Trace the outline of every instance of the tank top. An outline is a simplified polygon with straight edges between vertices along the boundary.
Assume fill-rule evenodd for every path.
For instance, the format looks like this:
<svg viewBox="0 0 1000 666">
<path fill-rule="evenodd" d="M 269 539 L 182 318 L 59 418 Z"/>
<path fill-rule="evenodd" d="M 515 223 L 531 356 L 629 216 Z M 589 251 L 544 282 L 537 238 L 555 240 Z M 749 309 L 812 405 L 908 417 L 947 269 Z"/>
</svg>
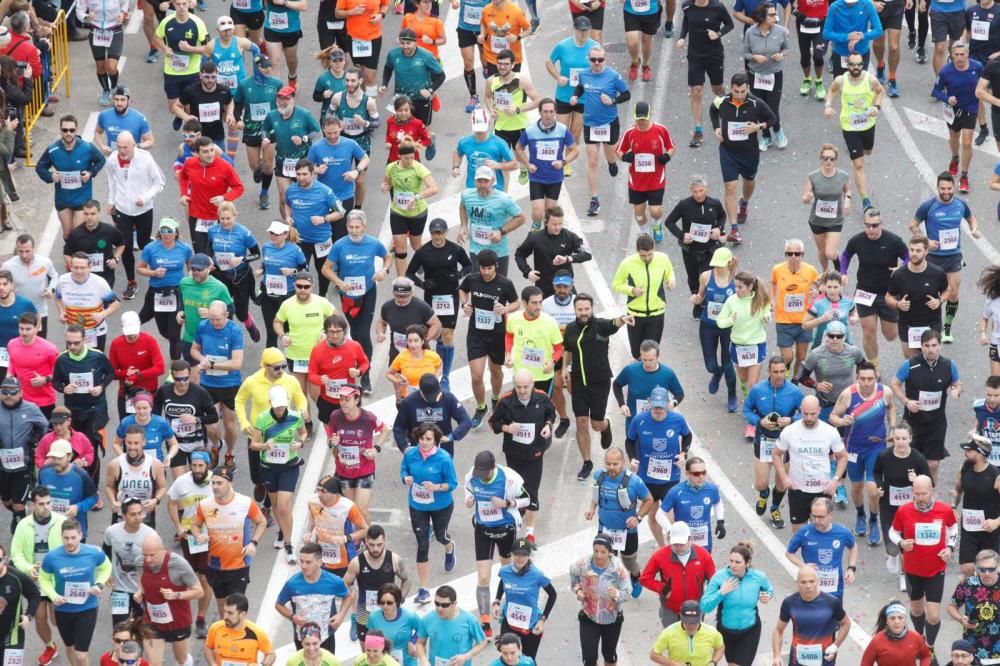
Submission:
<svg viewBox="0 0 1000 666">
<path fill-rule="evenodd" d="M 850 401 L 846 414 L 854 417 L 854 423 L 846 432 L 845 440 L 849 452 L 867 451 L 873 448 L 884 448 L 886 444 L 885 397 L 885 386 L 881 384 L 876 384 L 874 394 L 867 399 L 861 396 L 858 387 L 855 383 L 850 388 Z"/>
<path fill-rule="evenodd" d="M 498 76 L 493 76 L 490 81 L 490 86 L 493 93 L 494 105 L 498 112 L 495 121 L 494 129 L 501 131 L 513 131 L 522 130 L 528 125 L 528 118 L 523 111 L 515 115 L 508 115 L 504 111 L 509 108 L 515 108 L 524 105 L 526 97 L 520 86 L 520 81 L 518 77 L 513 78 L 511 82 L 504 84 Z"/>
<path fill-rule="evenodd" d="M 215 39 L 211 59 L 216 64 L 218 71 L 217 81 L 218 85 L 227 87 L 234 93 L 240 80 L 246 78 L 244 58 L 239 48 L 237 38 L 232 38 L 228 47 L 223 47 L 219 39 Z"/>
<path fill-rule="evenodd" d="M 129 499 L 147 500 L 152 498 L 154 493 L 153 482 L 151 470 L 154 457 L 148 454 L 144 455 L 144 459 L 141 468 L 137 470 L 128 463 L 125 453 L 117 457 L 120 469 L 117 487 L 117 498 L 119 502 Z"/>
<path fill-rule="evenodd" d="M 378 608 L 378 590 L 383 584 L 395 582 L 396 576 L 393 565 L 393 558 L 391 550 L 387 549 L 384 551 L 383 564 L 375 570 L 368 561 L 365 552 L 358 553 L 359 572 L 357 576 L 357 582 L 359 593 L 357 603 L 358 617 L 359 623 L 363 618 L 366 625 L 368 615 Z"/>
<path fill-rule="evenodd" d="M 370 137 L 363 125 L 356 122 L 356 115 L 367 121 L 371 119 L 367 110 L 368 94 L 363 94 L 358 108 L 351 107 L 348 103 L 348 95 L 346 91 L 340 96 L 340 103 L 335 113 L 342 120 L 342 131 L 344 135 L 358 142 L 366 152 L 370 149 Z"/>
<path fill-rule="evenodd" d="M 181 629 L 190 629 L 193 620 L 190 600 L 166 600 L 163 596 L 161 589 L 169 589 L 179 593 L 187 590 L 185 586 L 177 584 L 170 580 L 168 563 L 175 555 L 168 551 L 165 556 L 158 572 L 152 572 L 149 567 L 142 567 L 141 583 L 145 599 L 144 619 L 146 623 L 152 624 L 157 630 L 163 633 Z"/>
<path fill-rule="evenodd" d="M 701 315 L 701 321 L 715 325 L 715 322 L 727 298 L 731 295 L 735 293 L 735 287 L 733 282 L 723 287 L 716 283 L 714 271 L 710 271 L 708 280 L 706 286 L 703 304 L 704 308 Z"/>
<path fill-rule="evenodd" d="M 875 118 L 869 114 L 875 99 L 875 93 L 870 82 L 870 74 L 864 71 L 862 81 L 856 84 L 851 82 L 850 74 L 844 74 L 842 81 L 840 123 L 843 131 L 864 131 L 875 126 Z"/>
</svg>

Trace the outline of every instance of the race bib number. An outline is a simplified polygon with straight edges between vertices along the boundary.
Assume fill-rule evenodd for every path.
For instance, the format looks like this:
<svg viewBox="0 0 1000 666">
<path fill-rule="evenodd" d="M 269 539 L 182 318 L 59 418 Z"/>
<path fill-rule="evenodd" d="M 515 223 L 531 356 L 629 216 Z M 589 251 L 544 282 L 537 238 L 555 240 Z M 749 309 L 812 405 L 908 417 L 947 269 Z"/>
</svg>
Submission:
<svg viewBox="0 0 1000 666">
<path fill-rule="evenodd" d="M 344 29 L 345 25 L 345 20 L 337 20 L 333 21 L 326 21 L 326 25 L 328 30 L 340 30 Z"/>
<path fill-rule="evenodd" d="M 474 312 L 475 320 L 475 328 L 479 330 L 494 330 L 497 320 L 495 313 L 491 310 L 476 308 Z"/>
<path fill-rule="evenodd" d="M 513 107 L 513 96 L 511 92 L 495 91 L 493 98 L 495 107 L 499 110 L 505 111 Z"/>
<path fill-rule="evenodd" d="M 494 506 L 491 501 L 477 501 L 477 514 L 480 522 L 495 522 L 503 519 L 503 515 L 501 507 Z"/>
<path fill-rule="evenodd" d="M 916 545 L 923 546 L 934 546 L 941 542 L 941 524 L 934 522 L 931 523 L 917 523 L 915 527 L 914 538 Z"/>
<path fill-rule="evenodd" d="M 989 38 L 990 21 L 976 20 L 975 19 L 971 21 L 971 39 L 978 41 L 987 41 Z"/>
<path fill-rule="evenodd" d="M 837 591 L 839 580 L 839 572 L 837 569 L 825 568 L 818 568 L 817 571 L 820 591 L 831 594 Z"/>
<path fill-rule="evenodd" d="M 859 129 L 867 127 L 871 121 L 871 115 L 867 111 L 862 113 L 851 113 L 849 116 L 849 123 L 852 128 Z"/>
<path fill-rule="evenodd" d="M 260 122 L 264 120 L 271 109 L 269 103 L 249 103 L 250 113 L 250 117 L 251 121 Z"/>
<path fill-rule="evenodd" d="M 221 116 L 220 102 L 211 102 L 213 103 L 200 104 L 198 113 L 200 122 L 204 123 L 220 121 Z"/>
<path fill-rule="evenodd" d="M 171 56 L 170 65 L 175 72 L 180 72 L 186 69 L 190 66 L 190 56 L 186 54 L 175 53 Z"/>
<path fill-rule="evenodd" d="M 146 607 L 152 622 L 158 624 L 165 624 L 173 622 L 174 619 L 170 607 L 168 603 L 156 604 L 148 604 L 147 602 Z"/>
<path fill-rule="evenodd" d="M 816 217 L 827 219 L 834 219 L 838 216 L 839 206 L 839 200 L 816 200 L 815 213 Z"/>
<path fill-rule="evenodd" d="M 16 649 L 7 647 L 9 648 L 5 648 L 2 666 L 24 666 L 24 649 Z"/>
<path fill-rule="evenodd" d="M 114 34 L 114 30 L 108 30 L 96 29 L 91 32 L 93 46 L 100 48 L 109 48 L 112 44 Z"/>
<path fill-rule="evenodd" d="M 974 532 L 980 532 L 984 530 L 985 515 L 983 510 L 962 509 L 962 526 L 965 531 Z"/>
<path fill-rule="evenodd" d="M 455 315 L 455 309 L 454 296 L 446 294 L 444 295 L 434 295 L 431 297 L 433 310 L 436 316 L 446 316 Z"/>
<path fill-rule="evenodd" d="M 60 497 L 52 496 L 52 506 L 53 510 L 61 514 L 66 514 L 70 505 L 68 498 Z"/>
<path fill-rule="evenodd" d="M 703 524 L 701 525 L 690 525 L 691 538 L 693 543 L 702 547 L 707 547 L 709 542 L 709 529 L 707 524 Z"/>
<path fill-rule="evenodd" d="M 80 171 L 64 171 L 60 173 L 60 182 L 61 188 L 69 190 L 78 189 L 82 188 L 82 176 Z"/>
<path fill-rule="evenodd" d="M 758 461 L 764 463 L 773 463 L 773 453 L 776 442 L 776 439 L 770 439 L 765 437 L 761 437 L 759 445 L 759 452 Z"/>
<path fill-rule="evenodd" d="M 829 479 L 829 466 L 826 460 L 816 460 L 806 459 L 802 461 L 803 490 L 814 493 L 820 491 Z"/>
<path fill-rule="evenodd" d="M 933 411 L 938 409 L 941 407 L 943 391 L 919 391 L 919 395 L 918 399 L 919 405 L 919 411 Z"/>
<path fill-rule="evenodd" d="M 281 275 L 265 275 L 265 288 L 268 295 L 273 296 L 282 296 L 287 295 L 287 279 Z"/>
<path fill-rule="evenodd" d="M 76 605 L 82 605 L 88 600 L 91 586 L 90 582 L 80 581 L 66 581 L 64 585 L 64 597 L 68 603 Z"/>
<path fill-rule="evenodd" d="M 856 289 L 853 298 L 856 303 L 865 306 L 871 306 L 874 302 L 876 298 L 876 294 L 859 289 Z"/>
<path fill-rule="evenodd" d="M 645 399 L 637 398 L 635 402 L 635 415 L 647 412 L 650 410 L 649 400 Z"/>
<path fill-rule="evenodd" d="M 97 341 L 98 336 L 97 329 L 85 329 L 85 342 L 86 346 L 91 347 L 96 347 L 98 340 Z M 103 328 L 105 333 L 107 330 L 106 324 L 102 324 L 99 328 Z"/>
<path fill-rule="evenodd" d="M 299 373 L 307 373 L 309 363 L 308 359 L 290 359 L 291 363 L 291 368 L 292 372 Z"/>
<path fill-rule="evenodd" d="M 534 442 L 536 433 L 536 427 L 534 423 L 513 423 L 514 429 L 515 428 L 512 434 L 512 440 L 517 443 L 529 445 Z"/>
<path fill-rule="evenodd" d="M 857 463 L 858 459 L 858 453 L 856 452 L 849 452 L 848 455 L 848 463 Z"/>
<path fill-rule="evenodd" d="M 603 125 L 588 128 L 590 133 L 591 142 L 598 142 L 605 143 L 610 142 L 610 124 Z"/>
<path fill-rule="evenodd" d="M 493 53 L 498 54 L 499 52 L 510 48 L 510 43 L 506 37 L 495 35 L 490 35 L 490 48 Z"/>
<path fill-rule="evenodd" d="M 395 191 L 393 199 L 395 206 L 403 210 L 407 210 L 414 204 L 416 197 L 414 193 L 409 192 Z"/>
<path fill-rule="evenodd" d="M 657 457 L 651 457 L 648 462 L 647 469 L 647 474 L 650 478 L 658 481 L 669 482 L 671 477 L 674 466 L 671 460 L 667 458 Z"/>
<path fill-rule="evenodd" d="M 296 164 L 298 160 L 295 158 L 284 158 L 282 161 L 282 176 L 288 178 L 294 178 L 296 175 Z"/>
<path fill-rule="evenodd" d="M 655 171 L 655 156 L 651 153 L 639 153 L 634 156 L 634 165 L 637 173 L 651 173 Z"/>
<path fill-rule="evenodd" d="M 360 466 L 360 446 L 338 446 L 338 460 L 344 465 L 350 467 Z"/>
<path fill-rule="evenodd" d="M 352 57 L 357 58 L 365 58 L 370 57 L 373 53 L 373 46 L 371 41 L 367 40 L 352 40 Z"/>
<path fill-rule="evenodd" d="M 943 118 L 948 125 L 954 124 L 955 120 L 955 108 L 948 104 L 942 102 L 942 114 Z"/>
<path fill-rule="evenodd" d="M 174 293 L 154 293 L 154 312 L 177 312 L 177 295 Z"/>
<path fill-rule="evenodd" d="M 229 74 L 225 75 L 221 74 L 218 74 L 217 82 L 219 86 L 223 86 L 231 90 L 235 90 L 238 84 L 238 80 L 236 75 Z"/>
<path fill-rule="evenodd" d="M 805 294 L 784 294 L 784 310 L 788 313 L 799 313 L 805 311 Z"/>
<path fill-rule="evenodd" d="M 283 12 L 272 12 L 268 14 L 268 27 L 273 30 L 287 30 L 289 27 L 289 18 L 287 14 Z"/>
<path fill-rule="evenodd" d="M 347 295 L 355 297 L 364 295 L 366 291 L 366 284 L 364 276 L 349 276 L 342 279 L 347 285 Z"/>
<path fill-rule="evenodd" d="M 337 544 L 321 544 L 322 552 L 322 564 L 329 566 L 336 566 L 340 564 L 342 559 L 341 554 L 342 548 Z"/>
<path fill-rule="evenodd" d="M 723 303 L 713 301 L 706 304 L 706 311 L 708 319 L 712 321 L 716 321 L 723 308 Z"/>
<path fill-rule="evenodd" d="M 478 224 L 472 224 L 470 227 L 473 241 L 480 245 L 493 245 L 492 234 L 494 230 L 489 226 Z"/>
<path fill-rule="evenodd" d="M 541 367 L 544 362 L 544 352 L 540 349 L 523 346 L 521 356 L 523 364 L 530 367 Z"/>
<path fill-rule="evenodd" d="M 393 332 L 392 331 L 393 345 L 396 350 L 400 352 L 404 351 L 407 348 L 406 343 L 407 337 L 405 333 Z"/>
<path fill-rule="evenodd" d="M 649 11 L 651 7 L 651 0 L 631 0 L 631 4 L 634 11 L 640 13 Z"/>
<path fill-rule="evenodd" d="M 290 456 L 289 443 L 275 443 L 272 449 L 266 450 L 264 458 L 265 462 L 273 464 L 283 464 L 288 462 Z"/>
<path fill-rule="evenodd" d="M 947 229 L 939 231 L 939 249 L 944 250 L 953 250 L 958 248 L 960 237 L 960 229 L 956 228 L 954 229 Z"/>
<path fill-rule="evenodd" d="M 207 233 L 213 226 L 217 224 L 217 220 L 211 219 L 207 219 L 197 218 L 195 225 L 195 231 L 200 232 Z"/>
<path fill-rule="evenodd" d="M 570 68 L 568 77 L 569 85 L 575 88 L 579 83 L 579 77 L 581 72 L 584 71 L 583 68 Z"/>
<path fill-rule="evenodd" d="M 736 348 L 737 362 L 739 367 L 751 367 L 758 364 L 758 345 L 738 345 Z"/>
<path fill-rule="evenodd" d="M 795 646 L 796 661 L 799 666 L 823 666 L 823 649 L 821 644 L 799 644 Z"/>
<path fill-rule="evenodd" d="M 627 530 L 615 530 L 605 529 L 604 533 L 610 537 L 613 551 L 622 551 L 625 549 L 627 537 Z"/>
<path fill-rule="evenodd" d="M 339 398 L 340 388 L 348 382 L 344 379 L 331 379 L 327 380 L 325 389 L 327 397 L 335 398 Z"/>
<path fill-rule="evenodd" d="M 129 593 L 125 592 L 116 591 L 111 593 L 111 610 L 113 615 L 121 615 L 128 614 L 130 609 L 129 597 L 130 597 Z"/>
<path fill-rule="evenodd" d="M 908 347 L 911 349 L 921 349 L 921 337 L 924 332 L 931 328 L 927 326 L 921 327 L 912 327 L 908 329 Z"/>
<path fill-rule="evenodd" d="M 0 465 L 6 470 L 20 470 L 24 468 L 24 451 L 19 445 L 17 448 L 5 449 L 0 449 Z"/>
<path fill-rule="evenodd" d="M 366 590 L 365 593 L 365 602 L 364 600 L 365 609 L 370 613 L 378 608 L 378 590 Z"/>
<path fill-rule="evenodd" d="M 342 129 L 343 133 L 354 136 L 361 134 L 365 128 L 364 121 L 353 116 L 342 119 Z"/>
<path fill-rule="evenodd" d="M 711 237 L 711 225 L 699 223 L 692 223 L 688 232 L 691 236 L 694 242 L 701 243 L 707 243 Z"/>
<path fill-rule="evenodd" d="M 530 622 L 531 624 L 532 610 L 530 606 L 508 602 L 506 609 L 506 619 L 508 624 L 513 628 L 527 632 L 531 629 Z"/>
<path fill-rule="evenodd" d="M 772 73 L 769 74 L 755 73 L 754 78 L 754 88 L 760 90 L 773 91 L 775 83 L 775 75 Z"/>
<path fill-rule="evenodd" d="M 218 264 L 223 267 L 228 267 L 235 258 L 235 253 L 231 252 L 215 252 L 215 259 Z"/>
<path fill-rule="evenodd" d="M 483 7 L 472 6 L 466 5 L 463 10 L 463 22 L 469 25 L 480 25 L 483 11 Z"/>
<path fill-rule="evenodd" d="M 319 243 L 315 245 L 315 251 L 317 256 L 321 258 L 325 258 L 329 253 L 332 247 L 333 241 L 332 237 L 324 241 Z"/>
<path fill-rule="evenodd" d="M 76 373 L 69 373 L 70 383 L 75 385 L 78 390 L 88 390 L 94 387 L 94 376 L 92 371 Z"/>
<path fill-rule="evenodd" d="M 730 141 L 746 141 L 749 137 L 749 130 L 748 130 L 750 123 L 746 122 L 729 122 L 727 128 L 728 137 Z"/>
<path fill-rule="evenodd" d="M 10 358 L 9 353 L 6 347 L 0 347 L 0 367 L 9 367 Z"/>
<path fill-rule="evenodd" d="M 540 161 L 546 161 L 551 162 L 557 160 L 560 142 L 556 140 L 544 140 L 536 142 L 536 158 Z"/>
<path fill-rule="evenodd" d="M 418 504 L 430 504 L 434 502 L 433 492 L 416 482 L 411 485 L 411 496 L 414 502 Z"/>
<path fill-rule="evenodd" d="M 200 553 L 207 552 L 209 548 L 209 542 L 200 543 L 192 536 L 188 536 L 187 539 L 189 553 L 193 555 Z"/>
<path fill-rule="evenodd" d="M 902 506 L 912 501 L 912 486 L 901 487 L 889 486 L 889 487 L 889 501 L 891 506 Z"/>
<path fill-rule="evenodd" d="M 232 7 L 239 10 L 250 10 L 251 0 L 232 0 Z"/>
</svg>

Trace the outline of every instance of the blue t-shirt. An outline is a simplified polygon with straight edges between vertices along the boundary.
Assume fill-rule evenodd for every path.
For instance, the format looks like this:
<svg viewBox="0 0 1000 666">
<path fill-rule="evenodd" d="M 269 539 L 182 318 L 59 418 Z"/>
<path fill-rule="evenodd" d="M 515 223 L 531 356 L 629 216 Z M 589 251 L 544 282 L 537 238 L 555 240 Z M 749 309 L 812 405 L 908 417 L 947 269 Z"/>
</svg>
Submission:
<svg viewBox="0 0 1000 666">
<path fill-rule="evenodd" d="M 355 140 L 341 135 L 336 145 L 332 145 L 325 139 L 311 146 L 307 155 L 308 159 L 318 166 L 324 164 L 327 168 L 324 174 L 317 174 L 317 179 L 332 190 L 340 202 L 355 197 L 355 182 L 344 178 L 343 175 L 354 168 L 354 165 L 362 160 L 367 155 Z"/>
<path fill-rule="evenodd" d="M 417 659 L 409 655 L 407 644 L 415 641 L 421 622 L 420 616 L 412 611 L 402 608 L 398 610 L 396 619 L 392 621 L 386 619 L 381 609 L 374 610 L 369 616 L 367 627 L 369 631 L 374 630 L 381 630 L 385 637 L 392 641 L 392 650 L 391 654 L 401 666 L 417 666 Z"/>
<path fill-rule="evenodd" d="M 501 610 L 502 616 L 507 619 L 507 623 L 513 628 L 528 631 L 536 625 L 540 617 L 542 609 L 539 605 L 539 593 L 542 589 L 551 584 L 551 581 L 540 568 L 531 563 L 529 570 L 520 572 L 515 571 L 513 564 L 507 564 L 500 569 L 498 575 L 504 584 L 504 593 L 503 606 Z"/>
<path fill-rule="evenodd" d="M 813 317 L 818 319 L 822 317 L 829 311 L 833 311 L 834 317 L 831 321 L 838 321 L 844 324 L 846 331 L 846 344 L 852 344 L 849 322 L 850 313 L 855 309 L 855 304 L 852 298 L 842 296 L 839 301 L 833 302 L 823 295 L 811 303 L 808 311 Z M 813 347 L 818 347 L 822 340 L 829 322 L 824 321 L 813 330 Z"/>
<path fill-rule="evenodd" d="M 812 524 L 808 524 L 793 535 L 787 546 L 787 553 L 794 553 L 801 549 L 801 557 L 806 564 L 815 564 L 819 582 L 820 591 L 843 598 L 843 552 L 855 546 L 855 536 L 851 530 L 837 523 L 833 523 L 829 531 L 821 532 Z"/>
<path fill-rule="evenodd" d="M 153 414 L 149 423 L 143 427 L 146 438 L 144 451 L 154 454 L 160 462 L 165 462 L 164 443 L 176 436 L 169 422 L 162 416 Z M 121 420 L 116 430 L 116 435 L 120 438 L 124 439 L 129 427 L 137 424 L 135 414 L 130 414 Z"/>
<path fill-rule="evenodd" d="M 667 389 L 674 400 L 678 400 L 683 397 L 684 393 L 676 374 L 672 369 L 662 364 L 653 372 L 645 372 L 641 362 L 637 361 L 624 367 L 615 379 L 614 384 L 628 388 L 626 403 L 631 413 L 635 415 L 639 412 L 648 411 L 648 399 L 653 389 L 659 386 Z M 633 417 L 629 417 L 625 420 L 627 429 Z"/>
<path fill-rule="evenodd" d="M 54 576 L 56 594 L 67 598 L 67 582 L 71 587 L 85 583 L 87 590 L 94 585 L 97 570 L 108 558 L 100 548 L 87 544 L 80 544 L 78 551 L 71 555 L 61 546 L 51 551 L 42 559 L 41 570 Z M 79 613 L 98 608 L 100 596 L 93 596 L 88 593 L 83 603 L 65 603 L 58 607 L 60 613 Z"/>
<path fill-rule="evenodd" d="M 332 228 L 330 223 L 325 221 L 320 224 L 313 224 L 310 217 L 317 216 L 324 216 L 337 209 L 343 212 L 339 201 L 331 188 L 315 180 L 308 188 L 303 188 L 296 182 L 290 185 L 286 192 L 286 201 L 290 208 L 290 212 L 293 219 L 301 241 L 316 244 L 330 240 L 332 236 Z"/>
<path fill-rule="evenodd" d="M 106 135 L 108 145 L 114 150 L 118 135 L 123 131 L 129 131 L 137 144 L 141 141 L 142 136 L 151 131 L 147 118 L 140 112 L 133 108 L 128 108 L 124 114 L 120 114 L 113 108 L 107 108 L 98 115 L 97 125 Z"/>
<path fill-rule="evenodd" d="M 297 245 L 286 241 L 283 247 L 279 248 L 270 242 L 264 244 L 262 250 L 262 263 L 265 273 L 264 283 L 267 284 L 267 276 L 280 276 L 286 278 L 286 290 L 284 294 L 273 293 L 274 289 L 269 291 L 265 289 L 269 295 L 280 296 L 294 293 L 294 276 L 283 276 L 280 269 L 285 268 L 297 269 L 306 265 L 307 261 L 301 248 Z"/>
<path fill-rule="evenodd" d="M 960 70 L 951 62 L 946 63 L 940 71 L 932 91 L 932 95 L 944 104 L 948 104 L 949 97 L 954 96 L 956 100 L 956 105 L 953 109 L 957 117 L 962 112 L 969 114 L 978 114 L 979 100 L 976 96 L 977 85 L 983 72 L 983 64 L 971 57 L 965 70 Z"/>
<path fill-rule="evenodd" d="M 484 249 L 491 249 L 500 257 L 510 256 L 508 236 L 503 236 L 497 244 L 491 244 L 487 237 L 492 231 L 501 229 L 512 217 L 522 215 L 519 206 L 509 194 L 495 190 L 487 197 L 480 196 L 475 188 L 463 190 L 461 197 L 461 202 L 467 214 L 469 225 L 470 254 L 476 254 Z"/>
<path fill-rule="evenodd" d="M 32 301 L 24 297 L 15 294 L 13 303 L 9 306 L 0 305 L 0 347 L 6 347 L 9 341 L 19 336 L 19 327 L 18 320 L 21 315 L 27 312 L 33 313 L 37 312 L 35 305 Z"/>
<path fill-rule="evenodd" d="M 471 614 L 464 610 L 459 610 L 457 615 L 454 619 L 448 620 L 441 619 L 436 612 L 430 612 L 422 617 L 418 635 L 422 639 L 429 639 L 428 661 L 432 664 L 439 664 L 439 659 L 448 660 L 455 656 L 466 652 L 486 638 L 478 620 Z"/>
<path fill-rule="evenodd" d="M 813 663 L 826 665 L 834 663 L 824 659 L 822 655 L 826 648 L 833 643 L 834 633 L 846 615 L 840 598 L 826 593 L 820 593 L 813 601 L 806 602 L 797 591 L 784 599 L 781 604 L 779 618 L 786 623 L 791 622 L 793 628 L 791 649 L 797 656 L 797 663 Z"/>
<path fill-rule="evenodd" d="M 373 288 L 375 270 L 374 261 L 375 257 L 385 258 L 388 254 L 386 248 L 377 238 L 366 234 L 359 242 L 355 242 L 350 236 L 346 236 L 335 242 L 327 259 L 338 276 L 343 280 L 349 277 L 363 277 L 365 293 Z"/>
<path fill-rule="evenodd" d="M 922 203 L 914 214 L 914 219 L 925 224 L 926 234 L 929 239 L 940 244 L 938 248 L 928 251 L 932 255 L 945 256 L 959 254 L 961 250 L 961 223 L 963 219 L 971 219 L 972 215 L 971 210 L 964 201 L 956 197 L 947 203 L 942 203 L 938 198 L 934 197 Z"/>
<path fill-rule="evenodd" d="M 456 149 L 458 156 L 466 158 L 466 188 L 475 188 L 475 170 L 487 161 L 504 162 L 513 160 L 514 156 L 507 142 L 490 132 L 485 141 L 479 141 L 474 134 L 466 135 L 459 140 Z M 504 172 L 498 168 L 495 172 L 495 189 L 503 191 L 504 181 Z"/>
<path fill-rule="evenodd" d="M 543 129 L 540 120 L 527 126 L 522 133 L 517 144 L 522 148 L 526 147 L 529 162 L 536 167 L 536 171 L 529 176 L 531 182 L 546 184 L 562 183 L 564 179 L 564 168 L 553 168 L 552 162 L 564 160 L 565 151 L 576 142 L 571 134 L 563 123 L 556 122 L 551 128 Z"/>
<path fill-rule="evenodd" d="M 692 531 L 692 542 L 711 551 L 713 542 L 713 533 L 710 521 L 712 516 L 712 508 L 720 503 L 721 499 L 717 486 L 709 482 L 705 482 L 700 488 L 696 488 L 686 481 L 682 481 L 669 490 L 661 504 L 661 510 L 667 512 L 672 510 L 674 522 L 681 521 L 686 523 Z"/>
<path fill-rule="evenodd" d="M 97 490 L 90 476 L 80 467 L 76 465 L 70 465 L 65 473 L 59 474 L 53 465 L 48 464 L 39 470 L 38 477 L 38 485 L 47 487 L 51 493 L 53 510 L 62 513 L 70 506 L 77 505 L 78 509 L 76 518 L 80 523 L 85 541 L 88 528 L 88 515 L 91 507 L 95 505 L 98 499 Z"/>
<path fill-rule="evenodd" d="M 588 38 L 582 46 L 578 45 L 573 37 L 567 37 L 556 44 L 550 53 L 549 59 L 553 64 L 558 63 L 560 76 L 568 78 L 567 86 L 557 86 L 555 98 L 560 101 L 568 103 L 574 92 L 575 87 L 578 82 L 579 73 L 590 69 L 589 56 L 590 49 L 601 45 L 595 40 Z"/>
<path fill-rule="evenodd" d="M 618 117 L 617 104 L 606 105 L 601 101 L 600 94 L 605 94 L 613 100 L 617 98 L 620 94 L 628 91 L 628 85 L 616 70 L 605 68 L 601 73 L 594 73 L 589 68 L 579 73 L 579 81 L 585 91 L 579 100 L 584 106 L 583 122 L 586 127 L 595 127 L 610 124 Z"/>
<path fill-rule="evenodd" d="M 681 438 L 691 433 L 684 417 L 678 412 L 668 411 L 663 421 L 656 421 L 650 412 L 645 412 L 631 419 L 627 432 L 628 439 L 636 441 L 636 455 L 639 462 L 638 474 L 647 485 L 659 485 L 677 483 L 680 477 L 680 472 L 675 463 L 681 452 Z"/>
<path fill-rule="evenodd" d="M 220 260 L 227 258 L 245 257 L 248 252 L 258 247 L 258 242 L 249 229 L 237 222 L 231 230 L 226 230 L 219 224 L 212 225 L 207 232 L 209 241 L 210 253 L 216 260 L 217 267 L 223 270 L 232 270 Z M 245 262 L 239 266 L 241 271 L 247 264 Z"/>
<path fill-rule="evenodd" d="M 200 322 L 194 337 L 194 342 L 200 346 L 202 355 L 210 360 L 222 361 L 232 359 L 234 350 L 244 350 L 244 336 L 241 328 L 231 320 L 227 320 L 222 329 L 217 329 L 207 320 Z M 200 384 L 206 388 L 215 388 L 238 387 L 241 382 L 241 372 L 237 370 L 207 370 L 202 372 Z"/>
<path fill-rule="evenodd" d="M 184 276 L 187 263 L 194 253 L 190 245 L 180 241 L 176 242 L 174 247 L 168 250 L 158 239 L 143 247 L 140 257 L 152 269 L 165 268 L 167 273 L 162 277 L 150 277 L 149 282 L 150 288 L 158 288 L 177 287 Z"/>
<path fill-rule="evenodd" d="M 626 522 L 628 518 L 637 516 L 638 503 L 649 496 L 649 490 L 640 477 L 634 474 L 629 474 L 627 489 L 628 497 L 631 503 L 629 508 L 622 508 L 618 492 L 622 484 L 621 473 L 615 478 L 603 471 L 593 473 L 595 487 L 599 478 L 604 477 L 597 491 L 599 527 L 599 531 L 626 531 L 630 533 L 636 533 L 638 528 L 626 528 Z"/>
<path fill-rule="evenodd" d="M 269 3 L 265 8 L 265 27 L 274 32 L 292 34 L 301 32 L 300 11 Z"/>
<path fill-rule="evenodd" d="M 536 666 L 536 663 L 533 658 L 525 655 L 521 655 L 518 661 L 515 666 Z M 507 666 L 500 658 L 495 659 L 489 666 Z"/>
</svg>

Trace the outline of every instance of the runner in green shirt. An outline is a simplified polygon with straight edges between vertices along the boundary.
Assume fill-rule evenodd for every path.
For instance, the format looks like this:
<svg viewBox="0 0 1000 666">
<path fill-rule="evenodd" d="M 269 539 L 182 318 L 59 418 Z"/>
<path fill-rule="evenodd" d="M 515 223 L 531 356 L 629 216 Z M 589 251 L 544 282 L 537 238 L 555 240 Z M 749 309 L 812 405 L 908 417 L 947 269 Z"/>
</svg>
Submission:
<svg viewBox="0 0 1000 666">
<path fill-rule="evenodd" d="M 321 128 L 317 120 L 307 109 L 295 105 L 296 90 L 290 86 L 283 86 L 276 94 L 277 109 L 268 113 L 263 122 L 263 145 L 275 144 L 276 148 L 274 165 L 277 171 L 280 198 L 279 207 L 282 219 L 286 218 L 285 194 L 287 189 L 295 179 L 297 161 L 307 156 L 311 143 L 311 136 L 321 132 Z"/>
<path fill-rule="evenodd" d="M 192 257 L 190 264 L 191 273 L 181 279 L 178 287 L 181 294 L 183 326 L 182 341 L 189 344 L 193 342 L 198 327 L 202 320 L 208 318 L 208 307 L 211 302 L 217 300 L 224 302 L 232 314 L 234 302 L 228 288 L 216 278 L 210 275 L 213 264 L 210 257 L 201 252 Z"/>
<path fill-rule="evenodd" d="M 260 210 L 267 210 L 270 206 L 268 192 L 273 176 L 275 148 L 273 144 L 263 145 L 263 122 L 269 113 L 276 109 L 276 94 L 283 86 L 283 81 L 271 75 L 272 63 L 265 54 L 256 56 L 252 76 L 240 81 L 234 94 L 234 117 L 239 118 L 238 129 L 242 129 L 248 162 L 253 175 L 254 182 L 260 182 L 261 188 L 258 203 Z"/>
<path fill-rule="evenodd" d="M 389 218 L 397 275 L 405 275 L 407 260 L 407 236 L 410 246 L 416 251 L 421 247 L 423 234 L 427 218 L 427 206 L 426 199 L 437 194 L 438 188 L 432 174 L 425 166 L 415 159 L 415 145 L 412 139 L 404 138 L 399 145 L 399 160 L 387 165 L 381 189 L 390 195 L 390 214 Z"/>
</svg>

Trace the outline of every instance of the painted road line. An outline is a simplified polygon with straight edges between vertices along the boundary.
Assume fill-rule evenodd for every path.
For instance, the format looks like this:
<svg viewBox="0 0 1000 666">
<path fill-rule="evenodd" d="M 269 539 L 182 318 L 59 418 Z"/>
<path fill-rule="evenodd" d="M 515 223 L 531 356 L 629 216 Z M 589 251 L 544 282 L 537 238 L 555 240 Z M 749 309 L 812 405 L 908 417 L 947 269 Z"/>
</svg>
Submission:
<svg viewBox="0 0 1000 666">
<path fill-rule="evenodd" d="M 947 127 L 945 121 L 941 118 L 926 114 L 907 107 L 902 107 L 912 127 L 919 131 L 924 132 L 948 141 L 950 132 Z M 989 141 L 980 146 L 973 145 L 974 150 L 986 153 L 994 157 L 1000 157 L 1000 153 L 997 149 L 994 141 Z"/>
<path fill-rule="evenodd" d="M 132 11 L 124 30 L 125 34 L 136 34 L 140 29 L 143 22 L 143 14 L 142 9 L 136 7 L 136 10 Z"/>
</svg>

